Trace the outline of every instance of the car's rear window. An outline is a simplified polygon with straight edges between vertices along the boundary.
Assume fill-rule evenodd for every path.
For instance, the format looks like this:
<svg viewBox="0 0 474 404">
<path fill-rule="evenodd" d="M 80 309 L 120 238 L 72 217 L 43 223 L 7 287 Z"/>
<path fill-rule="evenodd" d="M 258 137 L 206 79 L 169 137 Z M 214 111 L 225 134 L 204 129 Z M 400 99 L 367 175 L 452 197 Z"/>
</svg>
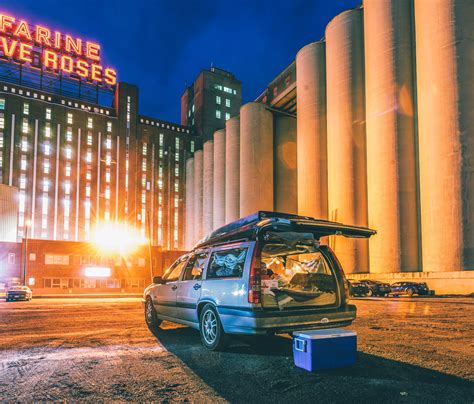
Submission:
<svg viewBox="0 0 474 404">
<path fill-rule="evenodd" d="M 248 248 L 234 248 L 213 252 L 210 259 L 207 274 L 207 279 L 219 279 L 233 277 L 242 277 L 245 262 L 247 255 Z"/>
</svg>

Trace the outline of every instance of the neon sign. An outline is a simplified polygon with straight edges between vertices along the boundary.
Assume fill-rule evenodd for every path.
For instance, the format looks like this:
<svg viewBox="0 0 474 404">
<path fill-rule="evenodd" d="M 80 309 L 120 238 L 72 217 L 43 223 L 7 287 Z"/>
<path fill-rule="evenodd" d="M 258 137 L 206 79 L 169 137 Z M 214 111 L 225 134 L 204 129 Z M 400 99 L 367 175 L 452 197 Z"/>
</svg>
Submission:
<svg viewBox="0 0 474 404">
<path fill-rule="evenodd" d="M 69 35 L 64 35 L 58 31 L 54 31 L 39 25 L 31 26 L 26 22 L 4 14 L 0 14 L 0 56 L 21 63 L 26 63 L 35 68 L 42 68 L 66 74 L 79 79 L 85 79 L 100 84 L 115 85 L 117 81 L 117 73 L 113 68 L 101 66 L 101 48 L 99 44 L 73 37 Z"/>
</svg>

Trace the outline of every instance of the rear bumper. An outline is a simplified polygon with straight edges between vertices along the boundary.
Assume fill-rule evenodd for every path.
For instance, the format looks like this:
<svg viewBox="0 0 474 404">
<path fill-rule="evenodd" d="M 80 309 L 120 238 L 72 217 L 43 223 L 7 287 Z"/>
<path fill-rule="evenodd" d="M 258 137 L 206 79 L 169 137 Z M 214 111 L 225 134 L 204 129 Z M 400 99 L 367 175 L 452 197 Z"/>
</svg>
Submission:
<svg viewBox="0 0 474 404">
<path fill-rule="evenodd" d="M 25 295 L 9 295 L 7 294 L 5 298 L 7 299 L 5 300 L 28 300 L 29 298 L 29 296 Z"/>
<path fill-rule="evenodd" d="M 356 317 L 356 307 L 353 305 L 346 305 L 338 309 L 318 310 L 288 310 L 280 311 L 249 308 L 236 308 L 221 306 L 217 308 L 225 332 L 232 334 L 260 334 L 289 332 L 302 330 L 341 327 L 350 325 Z"/>
</svg>

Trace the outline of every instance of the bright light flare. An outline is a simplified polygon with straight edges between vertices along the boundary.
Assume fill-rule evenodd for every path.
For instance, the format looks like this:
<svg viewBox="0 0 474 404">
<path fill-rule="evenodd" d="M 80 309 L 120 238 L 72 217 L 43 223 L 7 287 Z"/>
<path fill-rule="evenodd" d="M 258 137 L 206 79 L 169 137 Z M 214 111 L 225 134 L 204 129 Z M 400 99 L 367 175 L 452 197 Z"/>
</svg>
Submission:
<svg viewBox="0 0 474 404">
<path fill-rule="evenodd" d="M 86 267 L 85 269 L 85 273 L 86 277 L 110 277 L 111 273 L 111 269 L 108 267 Z"/>
<path fill-rule="evenodd" d="M 105 223 L 98 225 L 92 235 L 92 241 L 96 244 L 99 249 L 105 253 L 117 253 L 122 255 L 126 255 L 134 251 L 138 246 L 146 243 L 146 239 L 142 237 L 137 230 L 125 224 L 117 223 Z"/>
</svg>

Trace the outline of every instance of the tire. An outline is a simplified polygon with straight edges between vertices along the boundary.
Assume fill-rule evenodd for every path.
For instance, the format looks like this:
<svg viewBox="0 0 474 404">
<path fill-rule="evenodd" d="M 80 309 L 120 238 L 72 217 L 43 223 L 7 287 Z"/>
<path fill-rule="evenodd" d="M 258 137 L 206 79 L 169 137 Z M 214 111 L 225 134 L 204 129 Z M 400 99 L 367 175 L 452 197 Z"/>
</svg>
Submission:
<svg viewBox="0 0 474 404">
<path fill-rule="evenodd" d="M 224 349 L 227 341 L 227 337 L 224 331 L 216 309 L 212 304 L 206 304 L 200 314 L 199 329 L 202 344 L 209 350 L 216 351 Z"/>
<path fill-rule="evenodd" d="M 146 299 L 144 313 L 145 317 L 145 321 L 148 327 L 153 334 L 157 333 L 159 330 L 160 325 L 162 321 L 157 317 L 155 308 L 154 308 L 152 300 L 149 296 Z"/>
<path fill-rule="evenodd" d="M 409 297 L 412 297 L 414 294 L 414 290 L 410 288 L 409 290 L 408 288 L 406 292 Z"/>
<path fill-rule="evenodd" d="M 369 289 L 367 293 L 367 296 L 370 297 L 374 296 L 374 293 L 372 289 Z"/>
</svg>

